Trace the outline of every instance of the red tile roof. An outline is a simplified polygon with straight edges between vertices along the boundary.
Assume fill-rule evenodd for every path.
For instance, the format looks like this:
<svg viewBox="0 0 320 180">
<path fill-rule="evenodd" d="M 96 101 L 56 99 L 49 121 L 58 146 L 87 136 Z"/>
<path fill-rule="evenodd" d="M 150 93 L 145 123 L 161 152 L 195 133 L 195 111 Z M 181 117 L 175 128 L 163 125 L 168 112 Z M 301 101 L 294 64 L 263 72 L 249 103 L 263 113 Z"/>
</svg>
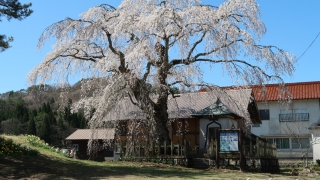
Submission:
<svg viewBox="0 0 320 180">
<path fill-rule="evenodd" d="M 262 90 L 260 86 L 253 86 L 252 88 L 254 95 L 255 100 L 258 101 L 275 101 L 287 99 L 288 96 L 292 96 L 292 100 L 311 99 L 320 99 L 320 81 L 314 81 L 310 82 L 304 82 L 288 83 L 284 84 L 286 89 L 287 87 L 288 93 L 281 94 L 279 90 L 280 90 L 280 88 L 279 84 L 269 84 L 265 85 L 266 92 L 264 95 L 261 90 Z M 228 86 L 230 87 L 221 87 L 224 89 L 236 89 L 236 87 L 232 86 Z M 203 88 L 198 91 L 199 92 L 206 92 L 208 88 Z M 279 98 L 282 97 L 281 99 Z"/>
<path fill-rule="evenodd" d="M 309 99 L 320 99 L 320 81 L 316 81 L 312 82 L 306 82 L 288 83 L 284 84 L 292 96 L 293 101 L 294 100 Z M 271 101 L 275 101 L 280 100 L 279 85 L 277 84 L 267 84 L 266 87 L 266 92 L 265 96 L 266 96 L 265 100 L 261 92 L 261 88 L 257 86 L 253 86 L 253 91 L 255 98 L 256 101 L 265 101 L 263 100 Z M 286 97 L 289 94 L 285 94 Z"/>
</svg>

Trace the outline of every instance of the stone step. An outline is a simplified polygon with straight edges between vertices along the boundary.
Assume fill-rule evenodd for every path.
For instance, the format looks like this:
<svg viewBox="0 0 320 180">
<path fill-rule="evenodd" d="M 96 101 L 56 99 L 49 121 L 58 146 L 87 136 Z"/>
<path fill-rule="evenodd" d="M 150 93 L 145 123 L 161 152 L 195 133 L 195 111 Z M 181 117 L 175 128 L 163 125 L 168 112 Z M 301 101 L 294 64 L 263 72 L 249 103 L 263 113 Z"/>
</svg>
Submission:
<svg viewBox="0 0 320 180">
<path fill-rule="evenodd" d="M 194 158 L 190 161 L 193 161 L 190 163 L 192 163 L 191 167 L 201 169 L 206 169 L 212 166 L 213 166 L 214 161 L 210 159 L 206 158 Z"/>
</svg>

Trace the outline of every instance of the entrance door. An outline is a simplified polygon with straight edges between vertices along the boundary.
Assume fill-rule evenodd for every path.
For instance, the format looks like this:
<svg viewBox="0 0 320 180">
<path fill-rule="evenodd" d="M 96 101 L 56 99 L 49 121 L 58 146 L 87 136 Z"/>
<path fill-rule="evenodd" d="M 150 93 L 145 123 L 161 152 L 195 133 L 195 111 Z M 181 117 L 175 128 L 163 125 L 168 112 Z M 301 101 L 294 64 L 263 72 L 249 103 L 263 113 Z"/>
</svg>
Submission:
<svg viewBox="0 0 320 180">
<path fill-rule="evenodd" d="M 213 127 L 209 128 L 207 143 L 207 148 L 209 148 L 211 144 L 211 140 L 216 140 L 217 138 L 217 133 L 219 128 L 217 127 Z"/>
</svg>

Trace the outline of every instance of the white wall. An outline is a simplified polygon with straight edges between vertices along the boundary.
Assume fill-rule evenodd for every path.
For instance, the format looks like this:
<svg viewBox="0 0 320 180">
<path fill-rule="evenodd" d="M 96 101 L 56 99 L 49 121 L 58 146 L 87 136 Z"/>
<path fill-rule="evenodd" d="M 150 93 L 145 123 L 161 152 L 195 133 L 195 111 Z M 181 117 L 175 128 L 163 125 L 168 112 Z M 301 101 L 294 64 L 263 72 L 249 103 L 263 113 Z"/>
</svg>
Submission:
<svg viewBox="0 0 320 180">
<path fill-rule="evenodd" d="M 259 102 L 257 103 L 259 111 L 260 110 L 265 109 L 269 109 L 270 113 L 270 120 L 262 120 L 262 124 L 258 127 L 252 127 L 251 132 L 252 130 L 252 133 L 259 136 L 264 135 L 276 135 L 287 134 L 282 130 L 287 127 L 285 126 L 296 124 L 298 123 L 293 122 L 279 122 L 279 118 L 280 110 L 288 108 L 288 104 L 281 104 L 276 101 L 271 101 L 267 103 L 267 104 Z M 309 114 L 309 121 L 304 121 L 297 125 L 305 128 L 299 129 L 300 134 L 311 134 L 307 127 L 313 126 L 319 123 L 320 123 L 320 116 L 319 99 L 309 99 L 307 100 L 293 100 L 293 104 L 290 109 L 307 109 Z"/>
<path fill-rule="evenodd" d="M 262 120 L 262 124 L 258 127 L 252 127 L 251 130 L 252 133 L 259 136 L 278 137 L 289 137 L 289 135 L 284 132 L 285 128 L 291 127 L 297 129 L 297 133 L 305 135 L 311 134 L 309 127 L 315 126 L 320 123 L 320 104 L 319 99 L 308 99 L 304 100 L 293 100 L 293 102 L 289 109 L 307 109 L 309 116 L 309 121 L 302 121 L 298 123 L 296 122 L 279 122 L 279 115 L 281 110 L 288 108 L 288 104 L 281 104 L 276 101 L 271 101 L 266 104 L 259 102 L 257 104 L 259 110 L 265 109 L 269 109 L 270 115 L 270 120 Z M 278 150 L 278 157 L 302 157 L 299 150 L 288 149 L 290 150 Z M 317 158 L 320 159 L 320 144 L 318 144 L 313 146 L 313 147 L 310 151 L 309 157 Z"/>
<path fill-rule="evenodd" d="M 213 122 L 206 118 L 202 118 L 201 120 L 200 118 L 200 130 L 199 134 L 200 142 L 200 149 L 203 149 L 205 144 L 206 138 L 206 129 L 208 124 Z M 222 129 L 231 129 L 232 124 L 234 124 L 235 128 L 238 129 L 238 125 L 237 121 L 227 118 L 219 118 L 216 122 L 220 123 Z M 219 125 L 218 125 L 214 123 L 210 124 L 208 128 L 213 127 L 219 127 Z"/>
</svg>

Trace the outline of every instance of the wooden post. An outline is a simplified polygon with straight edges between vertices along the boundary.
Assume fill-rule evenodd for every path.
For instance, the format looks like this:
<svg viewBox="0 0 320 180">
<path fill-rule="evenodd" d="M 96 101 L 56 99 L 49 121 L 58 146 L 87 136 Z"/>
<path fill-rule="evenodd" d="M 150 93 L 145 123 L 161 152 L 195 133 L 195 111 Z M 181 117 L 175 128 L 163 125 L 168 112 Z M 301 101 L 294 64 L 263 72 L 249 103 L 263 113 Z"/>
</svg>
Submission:
<svg viewBox="0 0 320 180">
<path fill-rule="evenodd" d="M 166 141 L 164 141 L 164 156 L 168 155 L 167 154 L 167 148 Z"/>
<path fill-rule="evenodd" d="M 254 156 L 253 155 L 252 141 L 250 138 L 250 157 Z"/>
<path fill-rule="evenodd" d="M 160 156 L 161 152 L 160 154 L 160 141 L 157 141 L 157 149 L 158 151 L 157 156 Z"/>
<path fill-rule="evenodd" d="M 120 157 L 122 157 L 122 142 L 120 138 Z"/>
<path fill-rule="evenodd" d="M 180 156 L 180 143 L 178 143 L 178 154 L 176 155 Z"/>
<path fill-rule="evenodd" d="M 155 146 L 153 140 L 152 142 L 152 156 L 154 156 L 155 152 Z"/>
<path fill-rule="evenodd" d="M 214 141 L 212 137 L 210 140 L 210 151 L 209 155 L 212 156 L 215 154 L 214 147 L 213 149 L 214 145 L 213 147 Z"/>
<path fill-rule="evenodd" d="M 126 153 L 128 156 L 129 151 L 128 153 L 128 142 L 126 140 Z"/>
<path fill-rule="evenodd" d="M 240 128 L 239 129 L 238 131 L 239 135 L 239 151 L 240 155 L 239 153 L 240 158 L 239 156 L 240 169 L 241 171 L 245 170 L 243 169 L 244 167 L 244 162 L 243 151 L 243 147 L 242 145 L 243 141 L 242 136 L 242 132 Z"/>
<path fill-rule="evenodd" d="M 216 145 L 216 168 L 219 168 L 219 163 L 220 159 L 219 158 L 220 144 L 220 128 L 217 132 L 216 130 L 216 138 L 217 136 Z"/>
<path fill-rule="evenodd" d="M 139 154 L 138 152 L 140 158 L 141 156 L 141 144 L 140 143 L 138 148 L 139 150 Z"/>
<path fill-rule="evenodd" d="M 217 139 L 214 139 L 213 142 L 213 147 L 212 154 L 213 152 L 213 157 L 216 157 L 218 155 L 216 154 L 217 148 Z"/>
<path fill-rule="evenodd" d="M 260 148 L 259 139 L 260 138 L 256 137 L 256 154 L 259 156 L 256 158 L 260 158 Z"/>
<path fill-rule="evenodd" d="M 276 157 L 277 157 L 277 152 L 276 143 L 274 141 L 273 146 L 273 156 Z"/>
<path fill-rule="evenodd" d="M 135 143 L 133 141 L 133 155 L 131 155 L 135 157 L 136 155 Z"/>
<path fill-rule="evenodd" d="M 173 141 L 171 139 L 171 158 L 173 155 Z"/>
<path fill-rule="evenodd" d="M 246 149 L 245 144 L 246 146 L 245 141 L 243 138 L 242 143 L 242 152 L 244 156 L 245 158 L 246 156 Z"/>
<path fill-rule="evenodd" d="M 186 159 L 187 155 L 187 143 L 185 138 L 184 141 L 184 148 L 183 153 L 185 154 L 183 154 Z"/>
<path fill-rule="evenodd" d="M 264 157 L 268 156 L 267 155 L 266 148 L 267 150 L 267 145 L 265 141 L 263 141 L 264 145 Z"/>
</svg>

